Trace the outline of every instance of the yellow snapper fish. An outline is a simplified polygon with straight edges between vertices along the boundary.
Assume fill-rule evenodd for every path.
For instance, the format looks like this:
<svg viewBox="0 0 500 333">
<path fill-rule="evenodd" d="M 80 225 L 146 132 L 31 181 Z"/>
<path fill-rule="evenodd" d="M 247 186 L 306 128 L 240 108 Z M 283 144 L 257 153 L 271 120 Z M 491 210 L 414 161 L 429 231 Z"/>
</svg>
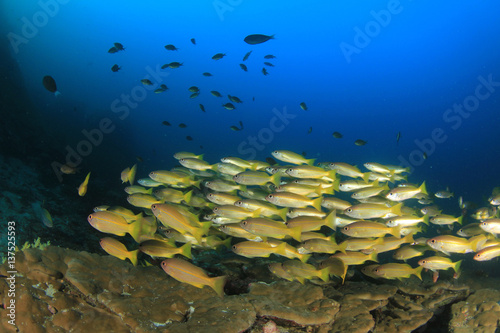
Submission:
<svg viewBox="0 0 500 333">
<path fill-rule="evenodd" d="M 204 286 L 208 286 L 214 290 L 220 297 L 224 297 L 224 286 L 227 278 L 226 276 L 214 277 L 209 277 L 206 272 L 202 269 L 184 260 L 175 258 L 173 258 L 164 260 L 161 264 L 162 269 L 170 276 L 180 282 L 187 283 L 198 288 L 203 288 Z"/>
<path fill-rule="evenodd" d="M 284 162 L 293 164 L 298 165 L 304 164 L 313 165 L 316 159 L 307 159 L 301 155 L 290 151 L 284 150 L 277 150 L 272 152 L 272 156 L 277 159 Z"/>
<path fill-rule="evenodd" d="M 360 265 L 370 260 L 373 261 L 378 262 L 378 258 L 377 260 L 378 255 L 375 251 L 369 254 L 364 254 L 360 252 L 346 251 L 346 253 L 338 252 L 331 256 L 330 258 L 337 258 L 341 260 L 344 264 L 348 266 L 355 265 Z"/>
<path fill-rule="evenodd" d="M 336 170 L 326 170 L 322 168 L 310 165 L 299 165 L 299 166 L 288 168 L 286 171 L 287 174 L 295 178 L 319 179 L 334 181 L 336 178 Z M 338 191 L 338 184 L 337 189 Z"/>
<path fill-rule="evenodd" d="M 203 235 L 207 233 L 208 229 L 210 228 L 211 222 L 207 222 L 201 223 L 193 218 L 187 217 L 183 211 L 179 208 L 170 204 L 154 204 L 150 207 L 153 213 L 164 226 L 168 228 L 172 228 L 178 231 L 183 234 L 188 233 L 195 237 L 195 239 L 201 244 L 201 239 Z"/>
<path fill-rule="evenodd" d="M 285 243 L 285 247 L 284 256 L 287 258 L 292 259 L 296 258 L 303 262 L 307 262 L 308 260 L 311 256 L 311 254 L 305 254 L 301 253 L 294 247 L 285 242 L 280 241 L 280 240 L 269 238 L 268 240 L 267 238 L 267 243 L 274 247 L 280 246 L 283 243 Z"/>
<path fill-rule="evenodd" d="M 176 254 L 180 254 L 190 259 L 192 258 L 191 253 L 191 243 L 189 242 L 178 248 L 170 245 L 166 242 L 158 240 L 148 240 L 141 243 L 139 247 L 140 251 L 154 258 L 160 257 L 163 258 L 173 258 Z"/>
<path fill-rule="evenodd" d="M 399 226 L 404 227 L 408 227 L 416 225 L 420 223 L 423 223 L 427 225 L 429 224 L 429 216 L 427 215 L 422 216 L 424 217 L 419 217 L 411 215 L 404 215 L 402 216 L 397 216 L 389 218 L 386 221 L 386 225 L 389 227 L 394 227 Z"/>
<path fill-rule="evenodd" d="M 477 261 L 487 261 L 500 256 L 500 246 L 496 245 L 498 246 L 493 246 L 485 248 L 481 250 L 474 255 L 473 259 Z"/>
<path fill-rule="evenodd" d="M 332 254 L 336 252 L 341 252 L 346 253 L 347 243 L 338 244 L 333 240 L 316 239 L 312 239 L 306 241 L 300 245 L 298 249 L 299 253 L 306 253 L 304 254 L 313 253 L 327 253 Z"/>
<path fill-rule="evenodd" d="M 410 244 L 412 245 L 407 245 L 400 248 L 395 251 L 393 255 L 393 258 L 399 260 L 403 260 L 405 261 L 409 259 L 421 256 L 427 251 L 432 250 L 428 245 L 424 244 Z"/>
<path fill-rule="evenodd" d="M 173 157 L 178 160 L 185 158 L 190 158 L 203 159 L 204 154 L 197 155 L 191 152 L 178 152 L 174 154 Z"/>
<path fill-rule="evenodd" d="M 469 239 L 448 235 L 442 235 L 430 239 L 426 242 L 430 247 L 441 252 L 445 253 L 446 255 L 450 255 L 450 253 L 466 253 L 475 252 L 479 244 L 480 244 L 486 241 L 486 237 L 483 235 L 479 235 L 484 237 L 482 238 L 478 236 Z"/>
<path fill-rule="evenodd" d="M 301 240 L 301 228 L 299 227 L 289 228 L 283 223 L 268 219 L 262 218 L 250 218 L 241 222 L 240 224 L 242 228 L 256 235 L 266 237 L 270 237 L 278 239 L 282 239 L 287 236 L 292 238 L 300 242 Z"/>
<path fill-rule="evenodd" d="M 368 221 L 358 221 L 343 227 L 341 231 L 345 235 L 358 238 L 375 237 L 382 237 L 386 235 L 386 234 L 390 234 L 400 239 L 400 233 L 401 227 L 396 227 L 392 228 L 385 225 L 381 223 Z"/>
<path fill-rule="evenodd" d="M 86 194 L 88 185 L 89 179 L 91 173 L 89 172 L 86 177 L 84 181 L 82 182 L 78 188 L 78 192 L 79 196 L 84 196 Z"/>
<path fill-rule="evenodd" d="M 217 170 L 217 165 L 211 165 L 207 162 L 203 160 L 196 158 L 183 158 L 179 160 L 179 163 L 183 166 L 189 169 L 200 170 L 198 171 L 213 170 Z"/>
<path fill-rule="evenodd" d="M 242 220 L 249 217 L 257 217 L 260 215 L 261 211 L 259 210 L 251 211 L 242 207 L 240 207 L 232 205 L 221 205 L 223 206 L 218 206 L 213 209 L 213 213 L 217 215 L 229 218 L 233 218 Z"/>
<path fill-rule="evenodd" d="M 109 237 L 105 237 L 100 240 L 100 244 L 103 249 L 109 254 L 122 260 L 129 259 L 134 266 L 136 266 L 138 261 L 138 254 L 139 250 L 128 251 L 124 244 L 113 238 Z"/>
<path fill-rule="evenodd" d="M 278 246 L 273 246 L 267 242 L 263 242 L 243 241 L 232 246 L 233 252 L 239 255 L 244 256 L 248 258 L 259 257 L 268 257 L 272 254 L 277 254 L 282 256 L 286 256 L 286 243 L 284 242 Z"/>
<path fill-rule="evenodd" d="M 129 182 L 130 185 L 133 185 L 135 178 L 137 166 L 136 164 L 131 168 L 128 167 L 121 172 L 121 177 L 122 183 Z"/>
<path fill-rule="evenodd" d="M 316 269 L 313 265 L 304 263 L 300 261 L 296 260 L 289 260 L 282 263 L 284 271 L 288 273 L 303 284 L 305 279 L 319 278 L 325 282 L 329 281 L 329 268 L 324 268 L 320 270 Z"/>
<path fill-rule="evenodd" d="M 152 194 L 153 190 L 153 188 L 151 188 L 147 189 L 142 186 L 136 185 L 133 185 L 125 187 L 124 191 L 128 194 L 140 193 L 147 194 Z"/>
<path fill-rule="evenodd" d="M 496 235 L 500 234 L 500 219 L 498 218 L 492 218 L 494 219 L 489 219 L 482 221 L 479 225 L 479 227 L 483 230 L 496 236 Z"/>
<path fill-rule="evenodd" d="M 326 218 L 322 218 L 315 216 L 300 216 L 290 219 L 285 222 L 288 228 L 300 227 L 303 232 L 320 230 L 322 226 L 326 226 L 335 231 L 336 225 L 336 212 L 332 210 L 332 212 L 325 217 Z"/>
<path fill-rule="evenodd" d="M 159 182 L 163 184 L 174 185 L 179 185 L 191 186 L 195 186 L 199 188 L 200 181 L 196 181 L 192 179 L 189 175 L 178 172 L 174 172 L 165 170 L 159 170 L 150 172 L 149 176 L 153 181 Z"/>
<path fill-rule="evenodd" d="M 349 180 L 340 182 L 339 186 L 339 190 L 343 192 L 349 192 L 358 190 L 366 188 L 373 186 L 374 183 L 369 183 L 365 181 L 358 180 L 352 179 L 354 180 Z"/>
<path fill-rule="evenodd" d="M 386 263 L 388 264 L 383 264 L 374 269 L 373 273 L 378 276 L 388 279 L 397 279 L 401 280 L 403 278 L 408 278 L 412 275 L 417 276 L 421 280 L 422 280 L 421 276 L 421 272 L 423 268 L 422 265 L 416 268 L 412 268 L 409 264 L 391 263 Z"/>
<path fill-rule="evenodd" d="M 250 169 L 255 171 L 260 165 L 260 163 L 247 161 L 237 157 L 225 157 L 221 159 L 221 162 L 228 164 L 236 165 L 237 166 L 244 169 Z"/>
<path fill-rule="evenodd" d="M 266 200 L 278 206 L 286 207 L 299 208 L 303 208 L 308 206 L 312 206 L 318 210 L 322 210 L 321 209 L 322 198 L 320 197 L 315 199 L 311 199 L 305 196 L 293 193 L 287 192 L 276 192 L 266 196 Z"/>
<path fill-rule="evenodd" d="M 395 216 L 393 215 L 399 216 L 404 214 L 401 210 L 403 204 L 401 203 L 391 207 L 387 207 L 386 205 L 380 204 L 363 203 L 361 204 L 353 205 L 345 210 L 344 213 L 346 215 L 353 218 L 363 219 L 376 218 L 384 217 L 390 215 Z"/>
<path fill-rule="evenodd" d="M 133 194 L 132 194 L 127 197 L 127 201 L 132 205 L 136 207 L 144 208 L 148 208 L 148 209 L 154 204 L 158 203 L 162 203 L 162 201 L 151 195 L 140 193 L 135 193 Z"/>
<path fill-rule="evenodd" d="M 330 163 L 329 166 L 332 170 L 336 170 L 338 174 L 352 178 L 362 178 L 366 183 L 369 179 L 370 175 L 370 173 L 363 173 L 356 167 L 346 163 L 338 162 L 334 162 L 336 163 Z"/>
<path fill-rule="evenodd" d="M 374 162 L 367 162 L 369 163 L 364 163 L 365 168 L 371 171 L 376 173 L 393 175 L 395 172 L 395 170 L 393 168 L 392 170 L 388 167 L 378 163 Z"/>
<path fill-rule="evenodd" d="M 294 279 L 294 277 L 290 274 L 288 273 L 284 270 L 281 262 L 273 262 L 275 263 L 270 263 L 268 266 L 269 271 L 278 277 L 289 281 L 293 281 Z"/>
<path fill-rule="evenodd" d="M 137 221 L 129 224 L 123 217 L 114 213 L 106 211 L 99 211 L 93 213 L 88 216 L 88 222 L 96 229 L 102 232 L 107 233 L 113 234 L 119 236 L 125 236 L 126 233 L 130 234 L 138 243 L 141 229 L 141 224 Z"/>
<path fill-rule="evenodd" d="M 251 211 L 260 210 L 262 216 L 268 217 L 275 216 L 279 216 L 282 220 L 286 220 L 287 212 L 288 212 L 288 208 L 279 209 L 275 206 L 269 203 L 260 200 L 252 199 L 242 199 L 244 200 L 239 200 L 234 203 L 235 206 L 242 207 L 246 209 Z"/>
<path fill-rule="evenodd" d="M 459 273 L 460 268 L 462 260 L 456 262 L 452 262 L 450 258 L 438 256 L 433 256 L 429 257 L 419 260 L 418 263 L 419 265 L 425 268 L 433 271 L 442 270 L 446 270 L 451 268 L 457 273 Z"/>
<path fill-rule="evenodd" d="M 264 185 L 270 182 L 276 186 L 280 186 L 281 173 L 279 172 L 273 175 L 269 176 L 267 173 L 259 171 L 245 171 L 236 175 L 232 178 L 236 183 L 244 185 Z"/>
<path fill-rule="evenodd" d="M 420 194 L 428 195 L 426 188 L 425 182 L 425 180 L 420 187 L 397 187 L 391 190 L 386 196 L 386 198 L 392 201 L 402 201 L 413 198 L 417 195 Z"/>
<path fill-rule="evenodd" d="M 234 205 L 235 203 L 236 202 L 240 200 L 240 197 L 232 195 L 227 193 L 221 192 L 214 192 L 206 194 L 206 197 L 208 200 L 218 205 Z"/>
<path fill-rule="evenodd" d="M 388 191 L 389 189 L 388 184 L 386 183 L 382 186 L 378 186 L 378 181 L 375 181 L 376 184 L 371 187 L 359 190 L 355 192 L 351 195 L 351 198 L 359 200 L 362 199 L 370 198 L 378 195 L 384 191 Z"/>
<path fill-rule="evenodd" d="M 455 217 L 450 215 L 440 214 L 441 215 L 432 216 L 434 217 L 430 218 L 430 222 L 437 225 L 451 225 L 456 222 L 457 223 L 461 225 L 462 224 L 463 216 Z"/>
</svg>

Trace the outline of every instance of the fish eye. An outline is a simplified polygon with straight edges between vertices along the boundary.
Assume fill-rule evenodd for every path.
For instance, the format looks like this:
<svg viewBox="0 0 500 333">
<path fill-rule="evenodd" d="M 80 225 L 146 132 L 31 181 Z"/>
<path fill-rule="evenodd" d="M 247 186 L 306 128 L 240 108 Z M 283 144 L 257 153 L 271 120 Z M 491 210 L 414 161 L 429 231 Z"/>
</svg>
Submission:
<svg viewBox="0 0 500 333">
<path fill-rule="evenodd" d="M 150 207 L 153 209 L 156 209 L 156 204 L 154 204 Z"/>
<path fill-rule="evenodd" d="M 349 226 L 348 228 L 347 226 L 343 228 L 345 230 L 343 231 L 348 231 L 349 230 Z"/>
<path fill-rule="evenodd" d="M 351 211 L 352 213 L 352 209 L 351 208 L 347 208 L 346 211 L 350 213 Z"/>
<path fill-rule="evenodd" d="M 292 172 L 293 170 L 294 169 L 291 168 L 287 169 L 287 172 Z"/>
<path fill-rule="evenodd" d="M 235 205 L 242 205 L 243 204 L 242 201 L 239 201 L 235 202 Z"/>
<path fill-rule="evenodd" d="M 273 151 L 272 155 L 273 154 L 278 154 L 278 151 Z"/>
<path fill-rule="evenodd" d="M 242 221 L 242 225 L 247 225 L 247 221 Z"/>
<path fill-rule="evenodd" d="M 212 210 L 217 211 L 220 209 L 217 207 L 216 207 Z"/>
<path fill-rule="evenodd" d="M 437 241 L 433 239 L 429 242 L 434 243 Z"/>
<path fill-rule="evenodd" d="M 273 195 L 268 195 L 268 198 L 273 198 Z"/>
<path fill-rule="evenodd" d="M 424 264 L 428 262 L 426 260 L 422 260 L 423 265 Z"/>
<path fill-rule="evenodd" d="M 232 247 L 233 250 L 236 250 L 237 248 L 234 244 Z"/>
</svg>

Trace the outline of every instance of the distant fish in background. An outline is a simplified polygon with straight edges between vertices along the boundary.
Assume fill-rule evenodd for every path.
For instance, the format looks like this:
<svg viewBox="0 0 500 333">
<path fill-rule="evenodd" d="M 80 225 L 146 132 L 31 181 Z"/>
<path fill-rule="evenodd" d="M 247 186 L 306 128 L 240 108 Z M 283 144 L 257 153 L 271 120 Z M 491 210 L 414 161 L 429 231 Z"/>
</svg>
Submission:
<svg viewBox="0 0 500 333">
<path fill-rule="evenodd" d="M 450 198 L 454 196 L 454 194 L 452 191 L 451 193 L 449 189 L 447 186 L 446 190 L 442 190 L 435 193 L 435 195 L 437 198 L 446 199 Z"/>
<path fill-rule="evenodd" d="M 119 50 L 115 47 L 114 46 L 112 47 L 108 50 L 108 53 L 113 54 L 113 53 L 117 53 Z"/>
<path fill-rule="evenodd" d="M 142 83 L 145 85 L 148 85 L 149 86 L 154 84 L 148 79 L 142 79 L 141 82 Z"/>
<path fill-rule="evenodd" d="M 158 87 L 155 91 L 154 89 L 154 93 L 161 93 L 167 90 L 168 90 L 168 88 L 165 84 L 161 84 L 159 89 Z"/>
<path fill-rule="evenodd" d="M 270 75 L 269 74 L 266 69 L 267 68 L 262 68 L 262 71 L 263 75 L 268 76 L 266 75 Z"/>
<path fill-rule="evenodd" d="M 311 126 L 308 130 L 308 134 L 312 133 L 313 128 Z"/>
<path fill-rule="evenodd" d="M 301 102 L 300 105 L 301 109 L 305 111 L 309 110 L 308 109 L 308 108 L 305 102 Z"/>
<path fill-rule="evenodd" d="M 57 90 L 57 86 L 55 80 L 50 76 L 44 76 L 42 81 L 44 88 L 50 92 L 54 93 L 55 96 L 59 96 L 61 93 Z"/>
<path fill-rule="evenodd" d="M 89 172 L 86 177 L 84 181 L 82 182 L 78 188 L 78 192 L 79 196 L 84 196 L 86 194 L 88 186 L 88 184 L 90 176 L 91 173 Z"/>
<path fill-rule="evenodd" d="M 171 51 L 175 51 L 179 50 L 178 48 L 171 44 L 168 44 L 164 46 L 165 49 Z"/>
<path fill-rule="evenodd" d="M 271 67 L 275 67 L 272 63 L 266 62 L 264 62 L 264 65 Z"/>
<path fill-rule="evenodd" d="M 240 68 L 246 72 L 248 71 L 247 66 L 243 64 L 239 64 Z"/>
<path fill-rule="evenodd" d="M 234 125 L 230 126 L 230 129 L 234 131 L 239 131 L 243 130 L 243 125 L 242 121 L 239 121 L 240 127 L 238 127 Z"/>
<path fill-rule="evenodd" d="M 186 124 L 182 123 L 180 123 L 179 126 L 181 128 L 185 128 L 188 126 Z"/>
<path fill-rule="evenodd" d="M 277 162 L 274 158 L 270 157 L 266 157 L 265 159 L 267 163 L 268 163 L 272 166 L 276 164 L 277 164 Z"/>
<path fill-rule="evenodd" d="M 337 132 L 333 132 L 332 135 L 333 137 L 338 139 L 343 138 L 343 135 L 341 133 Z"/>
<path fill-rule="evenodd" d="M 49 212 L 44 208 L 43 208 L 41 203 L 40 202 L 36 202 L 31 205 L 35 213 L 35 216 L 46 226 L 50 228 L 54 227 L 53 226 L 53 221 L 51 216 Z"/>
<path fill-rule="evenodd" d="M 230 110 L 235 110 L 236 108 L 233 104 L 229 103 L 224 104 L 222 105 L 225 109 Z"/>
<path fill-rule="evenodd" d="M 60 167 L 60 171 L 65 174 L 75 174 L 77 173 L 79 169 L 75 167 L 71 166 L 67 164 L 65 164 Z"/>
<path fill-rule="evenodd" d="M 204 76 L 209 77 L 214 76 L 212 74 L 208 72 L 205 72 L 201 74 Z"/>
<path fill-rule="evenodd" d="M 253 34 L 245 37 L 244 40 L 247 44 L 254 45 L 263 43 L 272 39 L 274 39 L 274 35 L 268 36 L 269 35 L 257 34 Z"/>
<path fill-rule="evenodd" d="M 217 91 L 211 91 L 211 94 L 216 97 L 222 97 L 222 95 Z"/>
<path fill-rule="evenodd" d="M 247 52 L 243 58 L 243 61 L 246 61 L 249 57 L 252 52 L 253 51 L 248 51 L 250 52 Z"/>
<path fill-rule="evenodd" d="M 241 99 L 237 98 L 239 97 L 228 95 L 229 100 L 234 103 L 242 103 Z"/>
<path fill-rule="evenodd" d="M 197 45 L 196 44 L 195 38 L 191 38 L 190 40 L 193 45 Z"/>
<path fill-rule="evenodd" d="M 206 112 L 205 109 L 204 105 L 203 104 L 199 104 L 200 109 L 204 112 Z"/>
<path fill-rule="evenodd" d="M 167 121 L 163 121 L 162 124 L 166 126 L 172 126 L 170 125 L 172 124 Z"/>
<path fill-rule="evenodd" d="M 115 41 L 114 46 L 118 51 L 122 51 L 125 50 L 125 49 L 121 43 L 116 42 Z"/>
<path fill-rule="evenodd" d="M 364 146 L 367 142 L 367 141 L 359 139 L 354 142 L 356 144 L 354 145 L 360 146 Z"/>
<path fill-rule="evenodd" d="M 274 55 L 270 54 L 263 57 L 266 59 L 272 59 L 276 58 Z"/>
<path fill-rule="evenodd" d="M 190 136 L 186 136 L 186 139 L 189 141 L 193 141 L 193 138 Z"/>
<path fill-rule="evenodd" d="M 219 60 L 223 58 L 223 57 L 227 55 L 224 53 L 218 53 L 213 56 L 212 57 L 213 60 Z"/>
<path fill-rule="evenodd" d="M 401 132 L 398 132 L 397 135 L 396 139 L 396 143 L 398 144 L 401 136 Z"/>
<path fill-rule="evenodd" d="M 112 72 L 118 72 L 121 68 L 118 64 L 114 64 L 111 68 Z"/>
</svg>

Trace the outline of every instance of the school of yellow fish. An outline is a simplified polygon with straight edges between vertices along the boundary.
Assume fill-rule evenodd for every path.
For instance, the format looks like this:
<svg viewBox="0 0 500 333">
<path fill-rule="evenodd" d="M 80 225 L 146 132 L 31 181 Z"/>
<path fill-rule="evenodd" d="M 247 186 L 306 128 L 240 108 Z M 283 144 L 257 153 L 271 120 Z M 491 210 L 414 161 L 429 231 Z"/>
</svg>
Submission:
<svg viewBox="0 0 500 333">
<path fill-rule="evenodd" d="M 276 255 L 288 258 L 269 265 L 269 270 L 278 277 L 303 283 L 308 279 L 320 279 L 326 282 L 335 275 L 344 281 L 348 267 L 362 265 L 361 272 L 373 278 L 400 279 L 414 275 L 421 279 L 422 268 L 434 272 L 433 279 L 437 281 L 438 271 L 452 268 L 458 275 L 462 261 L 452 262 L 450 254 L 475 252 L 474 260 L 485 261 L 500 256 L 500 241 L 495 238 L 500 232 L 500 222 L 496 208 L 500 203 L 500 189 L 496 188 L 489 200 L 490 205 L 479 209 L 471 217 L 479 221 L 465 225 L 454 235 L 444 234 L 431 238 L 415 238 L 430 223 L 452 229 L 454 222 L 461 225 L 463 217 L 443 214 L 436 206 L 423 206 L 433 202 L 424 182 L 419 186 L 406 183 L 407 168 L 370 162 L 364 164 L 365 173 L 355 166 L 339 162 L 322 162 L 314 166 L 315 161 L 290 151 L 276 150 L 271 155 L 285 165 L 272 165 L 265 162 L 224 156 L 219 163 L 210 164 L 200 155 L 181 151 L 174 155 L 182 167 L 152 171 L 147 178 L 139 179 L 135 185 L 136 166 L 123 170 L 121 177 L 123 183 L 130 183 L 125 189 L 128 201 L 138 213 L 126 208 L 117 206 L 99 206 L 88 217 L 88 223 L 101 232 L 121 236 L 128 234 L 139 244 L 137 250 L 129 250 L 116 238 L 106 237 L 101 240 L 101 246 L 108 253 L 123 260 L 128 259 L 136 266 L 140 252 L 155 258 L 168 258 L 160 263 L 164 271 L 173 278 L 200 288 L 207 285 L 223 296 L 226 277 L 211 277 L 202 269 L 175 255 L 192 259 L 191 248 L 200 250 L 226 247 L 238 255 L 250 258 Z M 378 264 L 378 255 L 392 250 L 395 262 Z M 435 193 L 434 198 L 449 199 L 454 193 L 444 190 Z M 411 266 L 404 261 L 422 256 L 416 268 Z M 461 197 L 458 204 L 463 208 L 464 204 Z M 377 264 L 363 265 L 371 260 Z M 424 255 L 433 250 L 433 256 Z"/>
</svg>

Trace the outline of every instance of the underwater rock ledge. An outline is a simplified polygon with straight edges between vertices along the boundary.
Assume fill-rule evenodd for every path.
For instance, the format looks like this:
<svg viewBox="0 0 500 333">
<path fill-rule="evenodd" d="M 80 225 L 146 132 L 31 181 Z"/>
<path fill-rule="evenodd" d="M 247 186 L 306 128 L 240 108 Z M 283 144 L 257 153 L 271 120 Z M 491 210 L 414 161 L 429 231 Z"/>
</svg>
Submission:
<svg viewBox="0 0 500 333">
<path fill-rule="evenodd" d="M 101 331 L 116 332 L 229 332 L 261 332 L 265 329 L 273 332 L 310 332 L 408 332 L 423 327 L 446 309 L 450 310 L 452 319 L 448 328 L 453 332 L 478 331 L 489 332 L 500 321 L 500 307 L 494 299 L 500 295 L 500 291 L 484 289 L 474 292 L 464 285 L 442 281 L 426 287 L 420 281 L 409 279 L 398 285 L 348 281 L 338 288 L 331 285 L 319 286 L 310 283 L 302 284 L 281 280 L 268 284 L 257 282 L 250 284 L 248 293 L 221 298 L 210 288 L 199 289 L 172 279 L 157 266 L 137 267 L 113 257 L 49 246 L 43 250 L 31 248 L 16 253 L 16 327 L 9 324 L 6 313 L 1 314 L 1 332 L 40 332 L 95 331 L 97 326 Z M 6 311 L 8 285 L 5 279 L 0 288 L 2 304 L 0 314 Z M 7 264 L 0 266 L 0 274 L 7 275 Z"/>
</svg>

